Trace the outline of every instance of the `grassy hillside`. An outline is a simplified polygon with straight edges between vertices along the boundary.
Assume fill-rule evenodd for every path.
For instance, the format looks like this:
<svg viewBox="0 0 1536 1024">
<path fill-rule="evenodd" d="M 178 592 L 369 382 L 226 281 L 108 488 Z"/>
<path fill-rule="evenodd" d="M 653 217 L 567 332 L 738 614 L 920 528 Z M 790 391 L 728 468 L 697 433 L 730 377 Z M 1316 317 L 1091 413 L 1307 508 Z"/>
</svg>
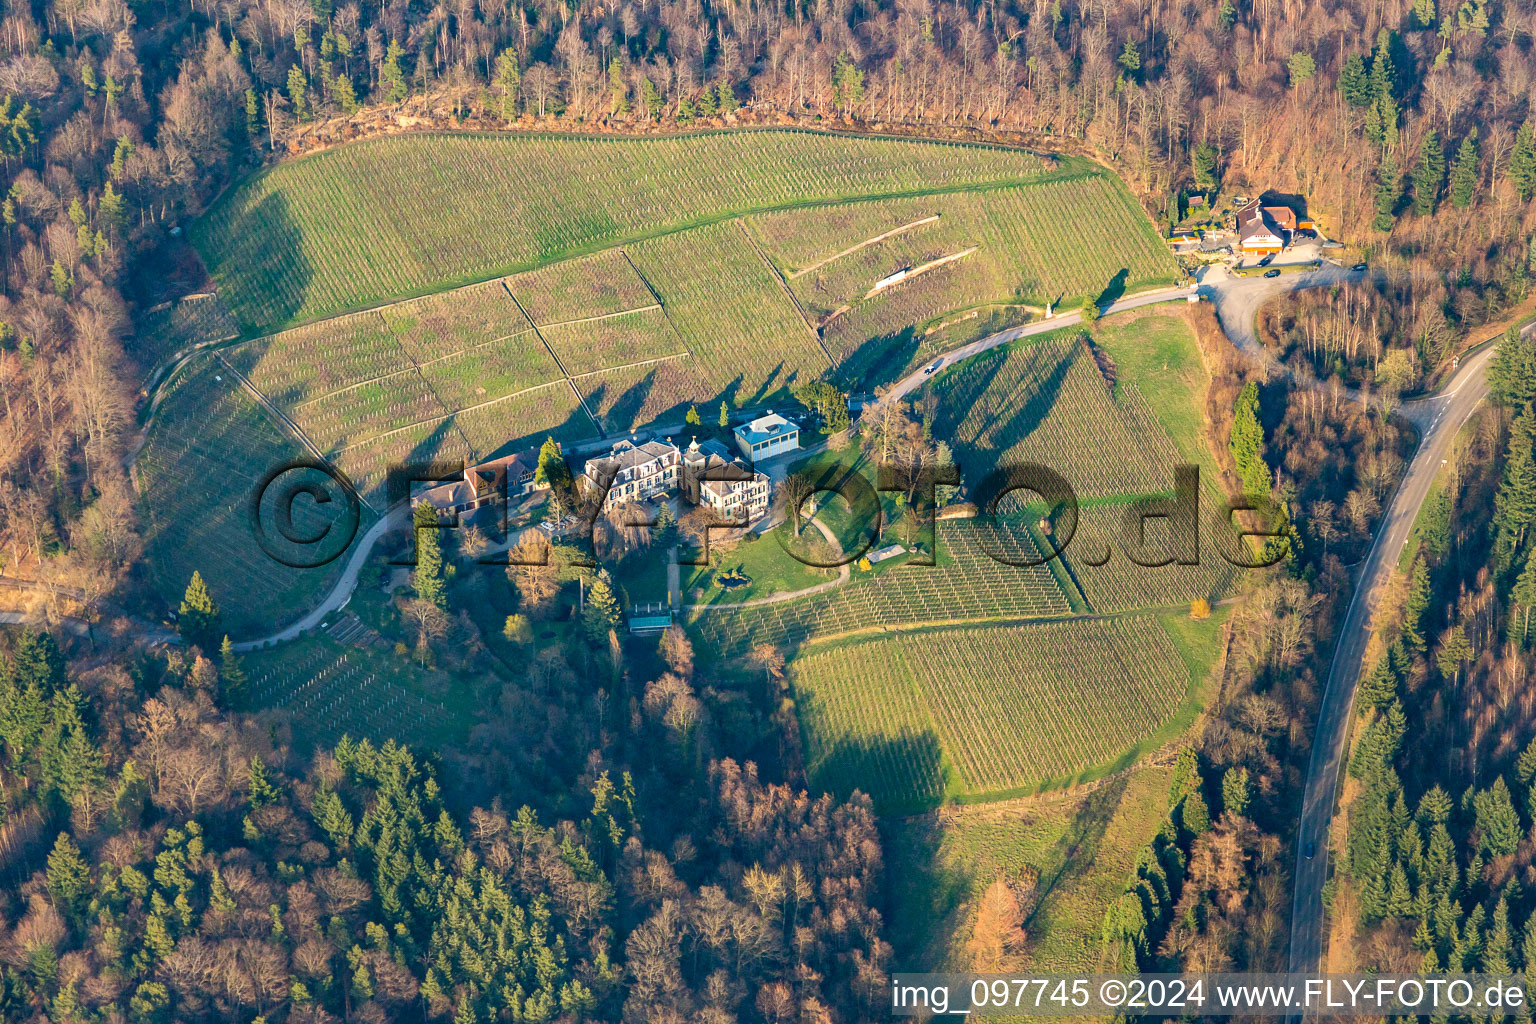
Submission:
<svg viewBox="0 0 1536 1024">
<path fill-rule="evenodd" d="M 974 937 L 980 899 L 987 886 L 1000 879 L 1028 895 L 1023 904 L 1026 947 L 1004 964 L 987 964 L 984 969 L 1083 972 L 1114 969 L 1115 964 L 1102 962 L 1100 935 L 1104 912 L 1120 895 L 1140 849 L 1149 841 L 1166 815 L 1170 768 L 1145 764 L 1083 792 L 1024 802 L 960 808 L 886 823 L 891 880 L 890 913 L 898 961 L 926 970 L 976 970 Z"/>
</svg>

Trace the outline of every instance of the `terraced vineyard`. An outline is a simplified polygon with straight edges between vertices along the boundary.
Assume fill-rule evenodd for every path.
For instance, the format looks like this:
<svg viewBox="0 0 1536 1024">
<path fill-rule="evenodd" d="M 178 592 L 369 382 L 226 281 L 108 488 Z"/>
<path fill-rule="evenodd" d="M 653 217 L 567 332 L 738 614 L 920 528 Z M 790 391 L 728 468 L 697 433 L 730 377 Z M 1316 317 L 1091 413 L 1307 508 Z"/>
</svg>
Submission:
<svg viewBox="0 0 1536 1024">
<path fill-rule="evenodd" d="M 1131 561 L 1129 551 L 1135 545 L 1136 533 L 1125 523 L 1126 505 L 1093 506 L 1082 509 L 1077 533 L 1064 555 L 1064 563 L 1091 608 L 1101 612 L 1115 612 L 1155 606 L 1187 605 L 1197 598 L 1213 603 L 1230 593 L 1238 571 L 1222 557 L 1218 534 L 1231 531 L 1223 521 L 1218 505 L 1219 498 L 1210 487 L 1201 494 L 1200 562 L 1195 565 L 1142 566 Z M 1141 555 L 1144 561 L 1159 560 L 1177 549 L 1173 543 L 1165 520 L 1146 520 L 1145 529 L 1149 546 Z M 1106 550 L 1113 553 L 1106 563 L 1098 564 Z"/>
<path fill-rule="evenodd" d="M 1047 466 L 1068 480 L 1081 501 L 1172 491 L 1179 455 L 1134 387 L 1123 387 L 1117 400 L 1076 330 L 1033 337 L 983 354 L 941 373 L 932 384 L 939 403 L 933 430 L 950 439 L 962 467 L 991 467 L 1028 461 Z"/>
<path fill-rule="evenodd" d="M 610 249 L 588 257 L 559 263 L 507 279 L 506 285 L 536 325 L 544 326 L 657 306 L 657 302 L 646 282 L 637 275 L 622 249 Z"/>
<path fill-rule="evenodd" d="M 1176 717 L 1192 681 L 1174 646 L 1154 618 L 1139 617 L 909 632 L 807 651 L 793 662 L 793 680 L 807 744 L 807 766 L 817 784 L 836 791 L 864 787 L 886 808 L 922 805 L 946 796 L 994 794 L 1026 790 L 1112 762 Z"/>
<path fill-rule="evenodd" d="M 660 360 L 629 368 L 599 371 L 573 378 L 586 404 L 608 433 L 623 434 L 657 421 L 680 422 L 689 407 L 710 391 L 694 373 L 694 363 L 686 358 Z"/>
<path fill-rule="evenodd" d="M 600 319 L 570 322 L 541 328 L 540 332 L 569 374 L 576 375 L 652 361 L 670 356 L 687 355 L 687 348 L 659 307 L 653 306 L 639 311 L 609 315 Z"/>
<path fill-rule="evenodd" d="M 525 334 L 533 327 L 510 293 L 505 282 L 493 281 L 482 285 L 383 307 L 379 312 L 413 361 L 424 364 L 479 346 Z"/>
<path fill-rule="evenodd" d="M 202 573 L 223 610 L 225 623 L 235 637 L 245 636 L 303 612 L 313 594 L 331 583 L 343 559 L 319 569 L 290 568 L 272 559 L 256 544 L 248 517 L 250 495 L 267 471 L 309 454 L 280 430 L 213 356 L 198 356 L 167 382 L 161 393 L 161 411 L 134 466 L 147 551 L 157 587 L 166 595 L 179 595 L 195 569 Z M 293 506 L 297 531 L 312 534 L 329 520 L 314 514 L 316 507 L 302 500 Z"/>
<path fill-rule="evenodd" d="M 419 373 L 445 408 L 463 409 L 519 392 L 546 386 L 560 380 L 559 368 L 549 350 L 530 332 L 474 346 L 419 366 Z"/>
<path fill-rule="evenodd" d="M 1094 164 L 999 148 L 771 130 L 643 140 L 503 135 L 416 135 L 358 143 L 279 165 L 230 192 L 192 231 L 226 304 L 247 329 L 340 315 L 218 349 L 220 358 L 270 402 L 275 422 L 330 458 L 380 508 L 384 473 L 393 460 L 479 460 L 554 436 L 574 440 L 680 420 L 688 405 L 771 406 L 793 382 L 828 373 L 863 386 L 911 364 L 933 324 L 961 322 L 965 308 L 1023 316 L 1022 304 L 1101 290 L 1119 272 L 1128 286 L 1162 280 L 1173 268 L 1156 234 L 1119 182 Z M 958 616 L 1035 614 L 1036 596 L 979 598 L 963 587 L 949 595 Z M 837 601 L 781 624 L 784 636 L 808 635 L 862 614 Z M 967 256 L 864 297 L 882 276 L 961 251 Z M 182 318 L 227 339 L 234 326 L 227 315 Z M 878 613 L 899 620 L 909 615 L 893 595 Z M 167 326 L 164 344 L 181 346 L 187 331 Z"/>
<path fill-rule="evenodd" d="M 909 193 L 1040 178 L 1051 170 L 1040 158 L 1018 150 L 788 131 L 750 131 L 650 139 L 587 138 L 516 135 L 422 134 L 361 142 L 279 165 L 228 194 L 195 226 L 193 237 L 231 307 L 244 324 L 257 326 L 325 315 L 478 276 L 486 277 L 680 226 L 751 210 L 869 195 Z"/>
<path fill-rule="evenodd" d="M 1177 271 L 1161 242 L 1138 227 L 1145 219 L 1128 195 L 1114 182 L 1092 175 L 1024 186 L 887 201 L 843 204 L 808 215 L 798 211 L 764 214 L 748 219 L 755 235 L 785 273 L 802 305 L 823 326 L 826 345 L 841 364 L 852 361 L 860 372 L 886 354 L 890 341 L 871 352 L 863 351 L 870 339 L 888 339 L 954 310 L 1001 302 L 1076 303 L 1114 287 L 1122 289 L 1175 281 Z M 950 257 L 961 257 L 871 295 L 874 285 L 889 275 Z M 1062 230 L 1061 209 L 1081 213 L 1066 222 L 1084 224 L 1084 232 Z"/>
<path fill-rule="evenodd" d="M 676 234 L 635 245 L 628 250 L 636 266 L 662 298 L 666 313 L 698 363 L 698 372 L 712 389 L 739 405 L 752 405 L 784 390 L 792 381 L 825 373 L 832 367 L 813 331 L 799 315 L 773 268 L 757 253 L 738 222 L 730 222 Z"/>
<path fill-rule="evenodd" d="M 143 374 L 148 375 L 160 361 L 179 351 L 200 344 L 214 344 L 236 338 L 240 332 L 240 326 L 215 294 L 201 294 L 188 296 L 146 316 L 145 321 L 133 338 L 129 352 Z"/>
</svg>

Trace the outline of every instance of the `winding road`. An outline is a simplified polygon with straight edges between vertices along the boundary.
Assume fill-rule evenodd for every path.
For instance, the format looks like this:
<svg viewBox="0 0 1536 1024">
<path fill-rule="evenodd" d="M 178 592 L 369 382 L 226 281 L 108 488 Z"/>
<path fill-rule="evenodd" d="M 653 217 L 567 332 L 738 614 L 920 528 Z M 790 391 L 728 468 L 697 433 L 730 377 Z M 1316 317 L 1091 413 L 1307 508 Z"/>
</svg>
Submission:
<svg viewBox="0 0 1536 1024">
<path fill-rule="evenodd" d="M 1374 607 L 1399 558 L 1421 506 L 1458 433 L 1487 394 L 1486 373 L 1498 346 L 1489 343 L 1473 353 L 1437 393 L 1404 404 L 1399 411 L 1418 427 L 1422 439 L 1385 513 L 1358 577 L 1334 651 L 1318 717 L 1298 827 L 1289 968 L 1291 972 L 1316 972 L 1323 957 L 1326 918 L 1321 895 L 1328 876 L 1329 838 L 1338 783 L 1356 686 L 1361 675 Z M 1333 285 L 1359 274 L 1329 264 L 1313 271 L 1263 278 L 1236 278 L 1219 271 L 1207 273 L 1198 288 L 1200 298 L 1213 304 L 1222 328 L 1235 347 L 1274 372 L 1286 373 L 1257 339 L 1256 315 L 1266 301 L 1289 290 Z M 331 591 L 315 608 L 290 625 L 265 637 L 233 644 L 237 651 L 245 652 L 298 637 L 314 629 L 351 599 L 361 571 L 379 540 L 392 529 L 408 525 L 406 508 L 399 504 L 387 510 L 359 540 Z M 1082 313 L 1074 311 L 990 335 L 946 353 L 899 381 L 862 411 L 905 398 L 938 371 L 1010 342 L 1082 323 Z M 1190 289 L 1178 286 L 1126 296 L 1100 310 L 1104 316 L 1165 302 L 1187 301 Z M 739 607 L 803 596 L 797 593 L 744 602 Z M 23 615 L 0 611 L 0 622 L 22 621 Z M 814 590 L 838 586 L 848 578 L 846 565 L 839 578 Z M 1340 396 L 1359 401 L 1364 396 L 1346 389 Z M 1536 324 L 1523 329 L 1528 336 Z"/>
<path fill-rule="evenodd" d="M 1442 391 L 1412 404 L 1411 414 L 1421 430 L 1421 442 L 1387 509 L 1360 574 L 1335 647 L 1316 728 L 1298 828 L 1289 971 L 1314 973 L 1320 966 L 1327 926 L 1321 894 L 1328 875 L 1329 836 L 1353 700 L 1370 634 L 1371 617 L 1383 585 L 1396 566 L 1418 512 L 1459 431 L 1487 395 L 1486 373 L 1498 347 L 1489 344 L 1464 361 Z"/>
<path fill-rule="evenodd" d="M 1316 271 L 1283 275 L 1274 279 L 1226 277 L 1198 287 L 1202 301 L 1212 301 L 1223 326 L 1239 349 L 1260 358 L 1267 358 L 1253 328 L 1255 313 L 1265 301 L 1285 291 L 1332 284 L 1349 278 L 1350 272 L 1329 265 Z M 358 577 L 377 543 L 389 530 L 406 526 L 405 512 L 399 505 L 386 510 L 357 543 L 333 588 L 316 607 L 293 623 L 265 637 L 234 643 L 235 650 L 245 652 L 296 638 L 319 627 L 326 617 L 345 606 L 355 589 Z M 891 386 L 882 396 L 865 405 L 860 416 L 883 403 L 901 400 L 942 369 L 1019 339 L 1082 323 L 1081 311 L 1075 311 L 1001 331 L 947 352 Z M 1100 309 L 1101 317 L 1166 302 L 1187 302 L 1190 293 L 1187 285 L 1130 294 Z M 1419 422 L 1419 403 L 1406 403 L 1403 411 Z"/>
<path fill-rule="evenodd" d="M 1498 347 L 1487 343 L 1462 362 L 1453 376 L 1438 392 L 1403 404 L 1398 411 L 1420 429 L 1421 441 L 1386 511 L 1358 578 L 1336 645 L 1320 709 L 1299 821 L 1289 970 L 1310 973 L 1319 967 L 1326 928 L 1322 892 L 1328 873 L 1328 840 L 1355 689 L 1361 674 L 1374 606 L 1402 551 L 1421 506 L 1458 433 L 1487 394 L 1486 373 Z M 1361 276 L 1359 272 L 1328 265 L 1316 270 L 1270 278 L 1210 274 L 1199 286 L 1200 298 L 1212 302 L 1223 330 L 1235 347 L 1277 374 L 1287 372 L 1260 343 L 1256 328 L 1257 312 L 1267 301 L 1287 291 L 1331 285 Z M 1072 313 L 995 334 L 948 353 L 897 383 L 879 401 L 900 400 L 941 369 L 1014 340 L 1082 322 L 1080 313 Z M 1128 297 L 1103 311 L 1108 313 L 1187 298 L 1187 289 L 1170 289 Z M 1358 402 L 1366 396 L 1344 388 L 1339 395 Z M 1529 336 L 1536 323 L 1522 332 Z"/>
</svg>

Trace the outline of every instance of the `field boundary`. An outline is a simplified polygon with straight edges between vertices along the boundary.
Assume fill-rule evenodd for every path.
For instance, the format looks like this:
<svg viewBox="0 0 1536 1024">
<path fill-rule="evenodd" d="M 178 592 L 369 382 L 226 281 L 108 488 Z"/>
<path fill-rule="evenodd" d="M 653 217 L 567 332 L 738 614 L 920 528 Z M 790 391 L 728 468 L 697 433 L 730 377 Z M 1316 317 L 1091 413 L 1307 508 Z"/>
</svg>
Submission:
<svg viewBox="0 0 1536 1024">
<path fill-rule="evenodd" d="M 831 356 L 825 345 L 820 332 L 811 322 L 783 275 L 753 237 L 744 218 L 736 218 L 742 234 L 752 249 L 773 276 L 783 294 L 789 299 L 798 317 L 829 362 L 829 369 L 836 369 L 840 363 Z"/>
<path fill-rule="evenodd" d="M 293 408 L 296 410 L 331 397 L 371 384 L 401 376 L 413 372 L 419 372 L 422 368 L 452 359 L 488 346 L 516 338 L 531 332 L 534 327 L 474 344 L 447 354 L 423 361 L 417 361 L 406 351 L 406 357 L 411 360 L 411 366 L 356 382 L 326 393 L 294 404 Z M 266 335 L 243 344 L 251 344 L 277 335 Z"/>
<path fill-rule="evenodd" d="M 564 381 L 571 390 L 578 404 L 593 425 L 599 438 L 606 438 L 608 434 L 589 408 L 562 360 L 522 304 L 503 279 L 500 284 L 520 313 L 533 327 L 534 333 L 559 368 Z"/>
<path fill-rule="evenodd" d="M 782 123 L 752 124 L 739 123 L 678 130 L 649 132 L 627 131 L 598 132 L 550 128 L 496 127 L 456 128 L 443 124 L 399 130 L 397 126 L 376 134 L 321 144 L 298 152 L 290 150 L 246 178 L 228 183 L 210 200 L 210 208 L 250 181 L 258 180 L 282 166 L 308 160 L 350 145 L 362 145 L 413 136 L 440 136 L 446 138 L 496 138 L 513 136 L 537 139 L 646 142 L 698 138 L 720 135 L 764 133 L 799 134 L 907 142 L 941 147 L 993 150 L 1031 155 L 1047 165 L 1077 159 L 1114 172 L 1107 159 L 1091 148 L 1077 153 L 1025 141 L 1009 142 L 980 139 L 950 139 L 931 134 L 935 130 L 982 130 L 971 127 L 901 123 L 916 131 L 875 131 L 853 125 L 831 127 Z M 359 115 L 375 114 L 389 105 L 375 105 L 361 109 Z M 1083 142 L 1066 136 L 1052 136 L 1051 142 Z M 346 123 L 350 118 L 329 118 L 329 124 Z M 306 130 L 313 132 L 325 125 L 317 124 Z M 746 109 L 734 115 L 741 118 Z"/>
<path fill-rule="evenodd" d="M 283 412 L 259 389 L 242 373 L 226 360 L 222 353 L 215 352 L 214 356 L 254 399 L 263 410 L 272 417 L 276 424 L 290 433 L 292 437 L 321 461 L 330 466 L 331 461 L 302 428 Z"/>
<path fill-rule="evenodd" d="M 855 245 L 786 276 L 788 280 L 795 280 L 828 264 L 868 247 L 904 233 L 922 225 L 935 222 L 940 219 L 940 214 L 935 214 L 901 225 L 886 232 L 860 242 Z"/>
<path fill-rule="evenodd" d="M 573 247 L 551 257 L 495 267 L 487 270 L 446 277 L 431 285 L 388 296 L 368 300 L 320 315 L 252 326 L 242 322 L 242 338 L 254 338 L 353 314 L 489 282 L 613 249 L 753 216 L 842 205 L 993 191 L 1106 177 L 1122 188 L 1126 187 L 1112 170 L 1086 157 L 1069 156 L 1061 167 L 1036 176 L 1000 178 L 995 180 L 917 189 L 902 189 L 787 202 L 732 210 L 702 216 L 663 227 Z M 274 165 L 234 187 L 243 187 L 282 165 Z M 486 132 L 490 136 L 521 135 L 528 133 Z M 990 147 L 1016 152 L 1033 152 L 1006 146 Z M 194 241 L 200 257 L 207 263 L 203 248 Z M 940 145 L 974 145 L 958 143 L 934 143 Z M 206 220 L 207 212 L 196 223 L 200 225 Z M 827 132 L 832 136 L 852 133 Z"/>
<path fill-rule="evenodd" d="M 536 329 L 540 327 L 550 328 L 596 322 L 633 314 L 655 310 L 662 310 L 660 301 L 644 306 L 585 317 L 566 320 L 549 322 L 541 325 L 534 325 Z"/>
<path fill-rule="evenodd" d="M 411 423 L 372 435 L 359 441 L 342 446 L 337 452 L 349 451 L 387 437 L 418 427 L 430 424 L 442 424 L 454 419 L 461 414 L 479 410 L 524 395 L 547 388 L 556 387 L 566 381 L 558 379 L 539 384 L 480 403 L 448 411 L 442 416 L 415 421 Z M 470 451 L 476 451 L 475 445 L 470 444 Z M 456 423 L 453 428 L 458 429 Z"/>
<path fill-rule="evenodd" d="M 647 366 L 683 359 L 693 359 L 692 352 L 684 351 L 623 364 L 618 364 L 572 375 L 571 380 L 579 380 L 616 371 Z"/>
<path fill-rule="evenodd" d="M 884 284 L 878 283 L 863 295 L 861 301 L 868 300 L 876 295 L 895 288 L 923 274 L 967 257 L 980 249 L 980 245 L 973 245 L 968 248 L 938 257 L 909 270 L 898 279 Z"/>
</svg>

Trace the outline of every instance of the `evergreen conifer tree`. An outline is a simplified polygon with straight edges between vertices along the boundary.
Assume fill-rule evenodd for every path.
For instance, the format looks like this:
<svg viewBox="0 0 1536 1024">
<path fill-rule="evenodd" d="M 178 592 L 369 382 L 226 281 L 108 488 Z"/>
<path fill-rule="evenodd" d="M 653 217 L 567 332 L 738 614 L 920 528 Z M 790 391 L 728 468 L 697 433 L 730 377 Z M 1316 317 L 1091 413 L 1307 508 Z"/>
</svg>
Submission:
<svg viewBox="0 0 1536 1024">
<path fill-rule="evenodd" d="M 443 560 L 439 537 L 439 522 L 436 507 L 423 500 L 413 509 L 413 525 L 415 536 L 417 563 L 412 573 L 412 586 L 419 598 L 430 602 L 440 608 L 446 608 L 447 603 L 443 575 Z"/>
<path fill-rule="evenodd" d="M 194 570 L 178 611 L 178 627 L 184 642 L 211 651 L 223 632 L 220 626 L 220 612 L 198 570 Z"/>
<path fill-rule="evenodd" d="M 1413 204 L 1415 213 L 1421 216 L 1432 214 L 1438 202 L 1440 190 L 1443 184 L 1445 171 L 1444 155 L 1436 133 L 1430 129 L 1421 142 L 1417 161 L 1412 172 L 1412 178 L 1414 198 Z"/>
<path fill-rule="evenodd" d="M 1533 123 L 1528 119 L 1518 131 L 1509 157 L 1507 173 L 1522 202 L 1529 201 L 1536 193 L 1536 138 L 1533 138 Z"/>
<path fill-rule="evenodd" d="M 1478 167 L 1479 156 L 1476 126 L 1460 144 L 1452 167 L 1450 190 L 1453 204 L 1460 209 L 1465 209 L 1471 206 L 1476 197 L 1479 176 Z"/>
<path fill-rule="evenodd" d="M 587 638 L 595 648 L 607 643 L 609 632 L 618 625 L 620 614 L 619 606 L 611 585 L 604 572 L 600 572 L 587 589 L 585 607 L 582 614 L 582 625 Z"/>
<path fill-rule="evenodd" d="M 94 887 L 90 866 L 67 833 L 62 832 L 57 836 L 55 844 L 47 859 L 46 886 L 49 894 L 57 908 L 73 921 L 78 919 Z"/>
<path fill-rule="evenodd" d="M 223 703 L 228 707 L 235 708 L 243 707 L 246 698 L 247 678 L 229 637 L 225 635 L 221 643 L 220 652 L 221 657 L 219 670 Z"/>
</svg>

